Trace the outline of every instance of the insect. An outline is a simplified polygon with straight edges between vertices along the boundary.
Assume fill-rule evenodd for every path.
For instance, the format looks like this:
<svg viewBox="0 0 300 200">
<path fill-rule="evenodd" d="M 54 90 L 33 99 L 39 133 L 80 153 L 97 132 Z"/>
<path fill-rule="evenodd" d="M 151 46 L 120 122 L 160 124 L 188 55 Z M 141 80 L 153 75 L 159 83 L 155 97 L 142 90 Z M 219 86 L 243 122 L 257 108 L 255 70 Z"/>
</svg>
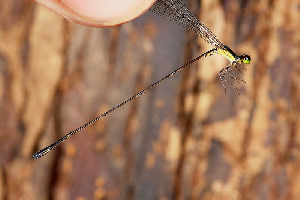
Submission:
<svg viewBox="0 0 300 200">
<path fill-rule="evenodd" d="M 238 82 L 244 82 L 243 80 L 236 77 L 232 74 L 232 70 L 237 67 L 242 67 L 243 69 L 242 63 L 249 64 L 251 60 L 250 56 L 245 54 L 238 56 L 227 46 L 220 42 L 216 36 L 201 22 L 195 17 L 183 2 L 182 0 L 157 0 L 150 9 L 153 12 L 161 16 L 162 17 L 167 19 L 194 32 L 203 38 L 208 43 L 215 47 L 211 53 L 211 55 L 216 53 L 222 55 L 231 63 L 220 71 L 219 76 L 222 82 L 226 94 L 226 88 L 225 83 L 227 83 L 236 89 L 237 92 L 239 93 L 237 88 L 224 77 L 226 76 L 233 79 Z"/>
<path fill-rule="evenodd" d="M 214 54 L 218 54 L 222 55 L 229 60 L 229 65 L 224 68 L 219 72 L 219 76 L 221 80 L 226 94 L 226 88 L 225 83 L 227 83 L 233 87 L 238 91 L 238 89 L 229 82 L 226 78 L 227 77 L 231 78 L 238 82 L 243 81 L 243 80 L 236 77 L 232 74 L 233 70 L 238 67 L 242 67 L 243 63 L 247 64 L 250 63 L 250 56 L 244 54 L 240 56 L 236 55 L 230 48 L 220 42 L 214 34 L 201 22 L 196 18 L 182 1 L 183 0 L 157 0 L 149 10 L 179 25 L 187 28 L 196 33 L 203 38 L 207 42 L 215 47 L 194 59 L 177 69 L 158 81 L 149 86 L 135 95 L 126 100 L 85 124 L 70 132 L 59 140 L 39 151 L 34 154 L 32 158 L 36 159 L 40 158 L 48 153 L 70 137 L 71 136 L 102 118 L 140 96 L 188 66 L 198 60 L 204 57 L 213 55 Z"/>
</svg>

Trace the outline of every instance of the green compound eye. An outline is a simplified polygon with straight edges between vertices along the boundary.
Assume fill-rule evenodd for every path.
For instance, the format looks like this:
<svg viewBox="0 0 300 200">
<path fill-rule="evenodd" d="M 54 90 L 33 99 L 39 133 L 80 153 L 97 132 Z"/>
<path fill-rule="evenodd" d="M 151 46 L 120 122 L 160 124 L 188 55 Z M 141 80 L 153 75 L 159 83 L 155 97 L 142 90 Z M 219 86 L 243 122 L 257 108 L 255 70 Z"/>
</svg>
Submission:
<svg viewBox="0 0 300 200">
<path fill-rule="evenodd" d="M 249 55 L 244 55 L 246 54 L 242 55 L 241 54 L 240 59 L 241 59 L 243 63 L 248 64 L 250 63 L 251 59 Z"/>
</svg>

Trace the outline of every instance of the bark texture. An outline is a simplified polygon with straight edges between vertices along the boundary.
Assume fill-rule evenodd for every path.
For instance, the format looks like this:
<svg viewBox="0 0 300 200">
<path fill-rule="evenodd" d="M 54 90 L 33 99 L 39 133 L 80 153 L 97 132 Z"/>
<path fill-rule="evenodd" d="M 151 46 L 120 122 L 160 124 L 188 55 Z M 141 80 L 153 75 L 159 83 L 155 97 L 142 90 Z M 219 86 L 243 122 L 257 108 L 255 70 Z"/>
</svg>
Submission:
<svg viewBox="0 0 300 200">
<path fill-rule="evenodd" d="M 102 29 L 85 27 L 68 22 L 59 16 L 33 2 L 14 0 L 0 0 L 0 196 L 0 200 L 29 199 L 33 200 L 62 199 L 112 199 L 165 200 L 170 199 L 213 200 L 226 199 L 233 200 L 260 199 L 277 200 L 281 199 L 296 200 L 300 198 L 300 63 L 300 0 L 190 0 L 187 4 L 217 37 L 238 54 L 250 54 L 252 60 L 240 76 L 247 84 L 234 84 L 240 90 L 241 95 L 228 86 L 226 96 L 218 75 L 220 70 L 228 62 L 218 55 L 203 59 L 146 94 L 77 134 L 45 157 L 34 161 L 31 157 L 34 152 L 50 144 L 64 135 L 130 97 L 147 86 L 198 55 L 212 48 L 194 34 L 151 13 L 147 13 L 132 22 L 117 27 Z"/>
</svg>

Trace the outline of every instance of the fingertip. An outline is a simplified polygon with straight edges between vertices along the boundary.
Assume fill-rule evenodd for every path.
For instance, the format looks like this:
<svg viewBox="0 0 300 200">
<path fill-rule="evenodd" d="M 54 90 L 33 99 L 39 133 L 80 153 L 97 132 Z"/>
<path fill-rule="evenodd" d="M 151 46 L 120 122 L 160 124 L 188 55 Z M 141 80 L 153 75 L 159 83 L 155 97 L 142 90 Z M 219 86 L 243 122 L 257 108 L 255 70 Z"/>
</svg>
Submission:
<svg viewBox="0 0 300 200">
<path fill-rule="evenodd" d="M 96 0 L 98 1 L 92 0 L 35 0 L 42 4 L 66 18 L 71 21 L 82 24 L 87 26 L 104 27 L 113 26 L 125 23 L 137 17 L 147 11 L 156 0 Z"/>
</svg>

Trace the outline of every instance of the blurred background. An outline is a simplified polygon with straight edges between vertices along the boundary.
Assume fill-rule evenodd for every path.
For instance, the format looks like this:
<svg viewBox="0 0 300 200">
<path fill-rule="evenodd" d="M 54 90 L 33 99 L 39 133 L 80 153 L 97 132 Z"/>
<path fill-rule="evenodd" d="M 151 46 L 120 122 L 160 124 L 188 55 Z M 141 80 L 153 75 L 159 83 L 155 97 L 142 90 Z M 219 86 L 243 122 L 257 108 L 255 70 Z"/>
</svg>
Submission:
<svg viewBox="0 0 300 200">
<path fill-rule="evenodd" d="M 247 84 L 233 83 L 239 89 L 240 95 L 232 87 L 228 87 L 226 95 L 217 73 L 229 63 L 222 56 L 216 55 L 202 59 L 141 97 L 80 132 L 41 159 L 33 160 L 32 154 L 123 101 L 193 58 L 213 48 L 196 35 L 152 13 L 148 12 L 129 23 L 114 28 L 89 28 L 69 22 L 34 2 L 14 0 L 0 0 L 0 196 L 0 200 L 27 199 L 74 199 L 78 200 L 97 199 L 136 199 L 140 200 L 195 199 L 207 200 L 222 199 L 300 199 L 300 125 L 299 121 L 300 85 L 300 0 L 190 0 L 185 2 L 195 15 L 224 43 L 238 54 L 250 54 L 252 59 L 240 76 Z"/>
</svg>

